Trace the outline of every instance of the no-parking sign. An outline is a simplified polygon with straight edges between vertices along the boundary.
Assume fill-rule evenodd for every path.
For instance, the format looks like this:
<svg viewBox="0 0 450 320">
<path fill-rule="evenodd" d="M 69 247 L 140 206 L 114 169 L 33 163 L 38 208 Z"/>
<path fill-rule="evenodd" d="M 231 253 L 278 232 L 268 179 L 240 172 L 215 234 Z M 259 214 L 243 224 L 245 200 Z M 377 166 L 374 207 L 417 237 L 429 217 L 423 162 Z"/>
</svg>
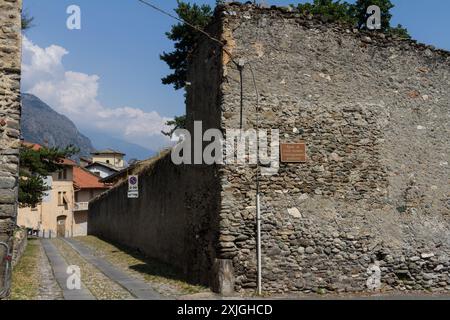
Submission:
<svg viewBox="0 0 450 320">
<path fill-rule="evenodd" d="M 134 175 L 128 177 L 128 198 L 138 198 L 139 196 L 139 183 L 138 185 L 139 180 L 138 176 Z"/>
</svg>

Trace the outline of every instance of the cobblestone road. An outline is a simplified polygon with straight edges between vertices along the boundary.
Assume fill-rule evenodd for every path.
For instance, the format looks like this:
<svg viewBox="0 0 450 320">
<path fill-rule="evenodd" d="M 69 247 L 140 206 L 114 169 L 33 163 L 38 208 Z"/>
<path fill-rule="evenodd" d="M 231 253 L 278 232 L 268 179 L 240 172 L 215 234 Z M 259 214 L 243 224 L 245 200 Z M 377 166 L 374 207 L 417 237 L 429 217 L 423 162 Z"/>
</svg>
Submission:
<svg viewBox="0 0 450 320">
<path fill-rule="evenodd" d="M 63 298 L 62 291 L 57 282 L 54 276 L 52 267 L 51 267 L 48 259 L 44 249 L 42 246 L 39 246 L 39 263 L 38 267 L 39 273 L 39 289 L 38 296 L 35 298 L 38 300 L 62 300 Z"/>
<path fill-rule="evenodd" d="M 111 264 L 101 258 L 92 256 L 89 250 L 82 245 L 75 242 L 71 243 L 65 240 L 59 239 L 54 239 L 50 240 L 44 239 L 42 243 L 39 262 L 39 275 L 40 279 L 38 300 L 81 300 L 85 299 L 110 300 L 137 299 L 153 300 L 160 299 L 160 295 L 153 291 L 149 284 L 125 274 Z M 67 280 L 70 275 L 66 272 L 69 266 L 76 266 L 80 268 L 81 282 L 81 289 L 69 290 L 67 287 Z"/>
</svg>

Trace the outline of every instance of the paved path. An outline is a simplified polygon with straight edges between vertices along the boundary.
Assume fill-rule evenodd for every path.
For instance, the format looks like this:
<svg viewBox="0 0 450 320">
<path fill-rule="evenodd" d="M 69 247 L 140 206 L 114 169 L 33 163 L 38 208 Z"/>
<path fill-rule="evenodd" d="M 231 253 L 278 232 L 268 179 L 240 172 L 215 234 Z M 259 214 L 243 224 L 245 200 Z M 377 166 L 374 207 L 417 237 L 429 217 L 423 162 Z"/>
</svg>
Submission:
<svg viewBox="0 0 450 320">
<path fill-rule="evenodd" d="M 40 241 L 39 250 L 39 263 L 38 267 L 39 269 L 39 291 L 36 300 L 62 300 L 63 296 L 62 291 L 57 282 L 53 273 L 53 271 L 47 256 L 43 247 L 42 243 Z"/>
<path fill-rule="evenodd" d="M 62 239 L 67 243 L 83 258 L 98 269 L 109 278 L 120 285 L 128 291 L 135 297 L 142 300 L 155 300 L 162 299 L 162 296 L 153 289 L 145 282 L 137 279 L 120 270 L 104 259 L 94 255 L 92 251 L 87 247 L 74 239 Z"/>
<path fill-rule="evenodd" d="M 86 287 L 82 283 L 81 290 L 69 290 L 67 287 L 67 280 L 68 276 L 67 271 L 68 266 L 66 262 L 52 242 L 50 240 L 44 239 L 42 241 L 42 245 L 45 251 L 53 271 L 55 278 L 59 285 L 62 290 L 62 293 L 65 300 L 95 300 L 95 298 Z"/>
</svg>

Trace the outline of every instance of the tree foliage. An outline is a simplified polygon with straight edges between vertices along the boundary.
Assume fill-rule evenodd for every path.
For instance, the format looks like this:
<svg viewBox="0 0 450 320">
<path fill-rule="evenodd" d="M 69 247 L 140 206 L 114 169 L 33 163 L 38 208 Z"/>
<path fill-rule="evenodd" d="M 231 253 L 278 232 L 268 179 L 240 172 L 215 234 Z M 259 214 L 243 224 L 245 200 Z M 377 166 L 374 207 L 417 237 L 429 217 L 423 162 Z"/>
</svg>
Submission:
<svg viewBox="0 0 450 320">
<path fill-rule="evenodd" d="M 201 35 L 197 30 L 185 23 L 180 22 L 172 26 L 171 31 L 166 33 L 167 38 L 174 42 L 174 51 L 168 53 L 166 52 L 160 55 L 160 59 L 165 62 L 173 72 L 162 79 L 162 83 L 168 85 L 173 85 L 176 91 L 182 89 L 186 86 L 188 62 L 189 55 L 192 53 Z M 213 15 L 213 9 L 208 5 L 200 5 L 188 3 L 181 0 L 177 0 L 178 7 L 175 10 L 179 18 L 198 28 L 203 29 L 210 23 Z M 171 136 L 176 129 L 185 128 L 186 116 L 181 116 L 165 123 L 173 128 L 168 132 L 161 132 L 167 136 Z M 218 0 L 215 4 L 222 4 L 224 1 Z"/>
<path fill-rule="evenodd" d="M 43 178 L 63 168 L 63 159 L 71 156 L 79 152 L 79 149 L 73 146 L 69 146 L 63 149 L 42 147 L 38 150 L 33 149 L 32 147 L 22 146 L 20 150 L 20 162 L 21 162 L 19 182 L 19 202 L 21 206 L 29 206 L 33 207 L 42 201 L 45 192 L 49 190 L 45 183 Z"/>
<path fill-rule="evenodd" d="M 351 14 L 355 16 L 357 20 L 358 26 L 360 28 L 366 27 L 367 15 L 367 8 L 371 6 L 371 5 L 375 5 L 379 7 L 381 12 L 381 26 L 383 31 L 386 31 L 390 29 L 390 21 L 392 17 L 390 11 L 394 6 L 390 0 L 357 0 L 355 4 L 352 7 Z"/>
<path fill-rule="evenodd" d="M 171 127 L 171 128 L 168 132 L 162 131 L 162 134 L 171 137 L 175 131 L 175 130 L 180 129 L 186 128 L 186 116 L 184 115 L 182 116 L 177 116 L 172 120 L 166 122 L 166 125 Z"/>
<path fill-rule="evenodd" d="M 391 10 L 395 7 L 390 0 L 357 0 L 355 4 L 351 8 L 350 14 L 356 17 L 358 23 L 358 27 L 362 28 L 366 27 L 367 15 L 367 8 L 372 5 L 375 5 L 379 7 L 381 12 L 381 23 L 382 31 L 388 34 L 394 35 L 406 38 L 411 38 L 407 30 L 400 25 L 393 27 L 391 25 L 391 21 L 392 17 Z"/>
<path fill-rule="evenodd" d="M 32 27 L 33 25 L 34 17 L 30 16 L 27 12 L 23 12 L 21 16 L 21 26 L 22 30 L 26 30 Z"/>
<path fill-rule="evenodd" d="M 302 12 L 322 16 L 324 20 L 349 24 L 350 25 L 361 29 L 366 27 L 366 22 L 368 17 L 367 10 L 371 5 L 376 5 L 380 8 L 381 14 L 381 31 L 388 34 L 406 38 L 410 38 L 407 30 L 400 25 L 393 27 L 391 25 L 391 21 L 392 17 L 391 10 L 395 7 L 390 0 L 357 0 L 354 4 L 350 4 L 344 1 L 338 0 L 314 0 L 313 3 L 298 4 L 298 9 Z"/>
<path fill-rule="evenodd" d="M 309 13 L 315 15 L 319 15 L 323 17 L 325 21 L 330 21 L 341 22 L 350 24 L 355 25 L 356 21 L 355 17 L 350 13 L 352 9 L 352 5 L 345 2 L 329 0 L 314 0 L 313 3 L 298 4 L 298 9 L 304 13 Z"/>
<path fill-rule="evenodd" d="M 190 26 L 184 23 L 178 23 L 173 25 L 171 31 L 166 33 L 166 36 L 171 40 L 175 42 L 174 46 L 175 50 L 169 53 L 164 52 L 160 57 L 173 71 L 173 73 L 167 76 L 162 79 L 163 84 L 173 85 L 176 90 L 184 88 L 186 83 L 188 57 L 194 48 L 200 37 L 200 33 Z M 179 18 L 201 29 L 205 28 L 211 20 L 213 12 L 212 8 L 208 5 L 200 5 L 187 3 L 181 0 L 177 0 L 178 6 L 175 10 Z"/>
</svg>

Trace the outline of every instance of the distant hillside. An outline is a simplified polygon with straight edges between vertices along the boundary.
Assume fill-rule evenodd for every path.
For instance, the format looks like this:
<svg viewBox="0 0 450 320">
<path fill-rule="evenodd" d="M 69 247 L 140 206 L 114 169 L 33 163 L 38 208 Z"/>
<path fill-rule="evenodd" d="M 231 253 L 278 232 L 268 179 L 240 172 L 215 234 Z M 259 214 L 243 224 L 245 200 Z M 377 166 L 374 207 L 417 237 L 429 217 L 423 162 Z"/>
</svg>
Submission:
<svg viewBox="0 0 450 320">
<path fill-rule="evenodd" d="M 121 151 L 126 154 L 126 159 L 136 159 L 143 160 L 153 156 L 155 152 L 135 144 L 111 137 L 95 131 L 87 132 L 91 139 L 80 133 L 74 123 L 64 115 L 59 114 L 37 97 L 31 94 L 22 94 L 22 135 L 25 141 L 41 144 L 43 145 L 47 143 L 50 147 L 64 147 L 71 144 L 79 148 L 81 153 L 77 156 L 84 156 L 89 157 L 91 152 L 97 149 L 103 149 L 110 148 Z"/>
<path fill-rule="evenodd" d="M 97 149 L 104 149 L 111 148 L 115 150 L 119 150 L 126 154 L 125 159 L 128 160 L 133 159 L 144 160 L 149 158 L 155 155 L 156 153 L 155 151 L 145 148 L 139 145 L 127 142 L 110 136 L 106 136 L 94 131 L 86 131 L 86 133 L 90 138 L 93 143 Z"/>
<path fill-rule="evenodd" d="M 89 138 L 80 133 L 72 121 L 65 116 L 58 113 L 34 95 L 28 94 L 22 94 L 22 116 L 21 121 L 22 135 L 25 141 L 41 144 L 47 144 L 51 147 L 65 147 L 69 145 L 73 145 L 79 148 L 81 156 L 89 156 L 91 152 L 95 150 Z"/>
</svg>

